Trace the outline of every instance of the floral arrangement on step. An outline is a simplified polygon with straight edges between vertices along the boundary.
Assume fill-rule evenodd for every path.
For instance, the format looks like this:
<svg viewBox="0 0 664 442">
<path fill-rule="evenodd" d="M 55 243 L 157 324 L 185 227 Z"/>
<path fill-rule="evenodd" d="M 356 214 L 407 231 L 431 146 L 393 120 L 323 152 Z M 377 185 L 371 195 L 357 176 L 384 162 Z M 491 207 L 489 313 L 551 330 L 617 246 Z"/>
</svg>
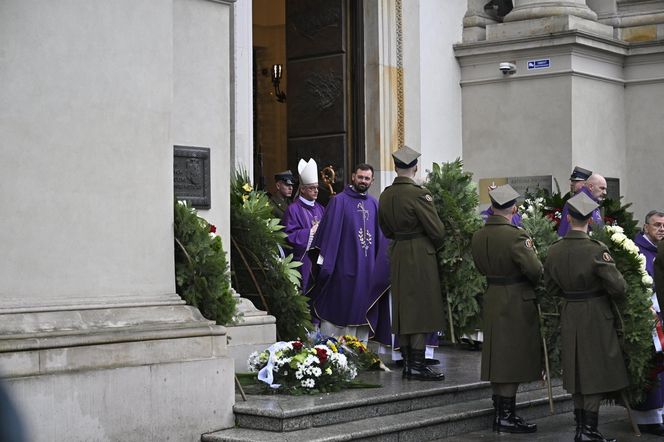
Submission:
<svg viewBox="0 0 664 442">
<path fill-rule="evenodd" d="M 248 370 L 258 374 L 258 380 L 262 382 L 272 391 L 298 395 L 337 391 L 349 386 L 351 382 L 357 375 L 357 368 L 343 351 L 342 347 L 329 340 L 326 344 L 319 343 L 315 345 L 298 340 L 276 342 L 267 349 L 261 352 L 253 352 L 248 359 Z"/>
<path fill-rule="evenodd" d="M 383 364 L 379 356 L 368 348 L 366 344 L 360 340 L 356 336 L 346 335 L 338 337 L 322 337 L 319 333 L 311 338 L 314 342 L 327 345 L 340 351 L 360 370 L 370 370 L 381 369 L 389 371 Z"/>
</svg>

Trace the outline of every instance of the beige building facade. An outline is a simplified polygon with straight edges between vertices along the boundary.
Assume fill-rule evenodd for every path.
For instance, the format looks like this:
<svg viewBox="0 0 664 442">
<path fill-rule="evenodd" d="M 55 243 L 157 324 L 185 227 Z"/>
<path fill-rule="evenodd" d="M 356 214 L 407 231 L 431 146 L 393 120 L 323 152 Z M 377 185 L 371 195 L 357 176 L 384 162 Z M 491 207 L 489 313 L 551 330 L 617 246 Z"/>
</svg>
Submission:
<svg viewBox="0 0 664 442">
<path fill-rule="evenodd" d="M 259 76 L 273 63 L 299 62 L 265 58 L 266 65 L 257 65 L 256 26 L 269 27 L 280 42 L 293 18 L 287 12 L 271 21 L 256 8 L 265 4 L 256 0 L 0 1 L 0 201 L 6 210 L 0 219 L 0 237 L 6 255 L 0 268 L 0 369 L 30 427 L 31 441 L 126 440 L 199 440 L 201 434 L 233 425 L 233 370 L 243 371 L 247 353 L 274 340 L 274 319 L 241 302 L 244 318 L 237 327 L 214 326 L 176 295 L 173 277 L 173 145 L 210 148 L 210 209 L 199 211 L 220 231 L 227 250 L 230 243 L 230 174 L 243 168 L 256 178 L 257 141 L 266 122 L 282 121 L 298 86 L 284 77 L 287 103 L 269 104 L 278 118 L 256 113 L 256 102 L 267 103 Z M 620 180 L 620 192 L 638 217 L 653 208 L 663 208 L 658 173 L 664 164 L 660 153 L 664 127 L 664 0 L 514 0 L 514 9 L 501 22 L 484 8 L 486 0 L 363 0 L 355 5 L 352 43 L 345 50 L 358 49 L 352 98 L 361 108 L 349 106 L 351 161 L 359 158 L 377 167 L 377 182 L 372 189 L 377 195 L 393 178 L 390 153 L 403 143 L 422 151 L 421 174 L 434 163 L 461 158 L 474 177 L 553 175 L 563 188 L 575 164 Z M 288 150 L 287 129 L 274 129 Z"/>
</svg>

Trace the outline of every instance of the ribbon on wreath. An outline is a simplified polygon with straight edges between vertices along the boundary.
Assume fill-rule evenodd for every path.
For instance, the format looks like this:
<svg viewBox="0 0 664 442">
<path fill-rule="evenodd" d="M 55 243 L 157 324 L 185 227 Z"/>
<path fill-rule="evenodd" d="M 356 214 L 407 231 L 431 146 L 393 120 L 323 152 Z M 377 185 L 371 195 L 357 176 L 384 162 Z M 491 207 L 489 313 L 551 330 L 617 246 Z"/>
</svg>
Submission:
<svg viewBox="0 0 664 442">
<path fill-rule="evenodd" d="M 274 384 L 274 375 L 273 370 L 277 360 L 277 353 L 287 347 L 290 344 L 287 342 L 280 341 L 271 345 L 267 350 L 269 354 L 268 360 L 266 364 L 258 373 L 258 380 L 267 383 L 270 387 L 275 389 L 280 387 L 282 384 Z"/>
<path fill-rule="evenodd" d="M 652 334 L 654 346 L 657 353 L 662 353 L 664 348 L 664 328 L 662 324 L 660 313 L 661 312 L 660 307 L 658 303 L 657 297 L 654 292 L 651 298 L 652 304 L 652 309 L 656 319 L 656 324 Z"/>
</svg>

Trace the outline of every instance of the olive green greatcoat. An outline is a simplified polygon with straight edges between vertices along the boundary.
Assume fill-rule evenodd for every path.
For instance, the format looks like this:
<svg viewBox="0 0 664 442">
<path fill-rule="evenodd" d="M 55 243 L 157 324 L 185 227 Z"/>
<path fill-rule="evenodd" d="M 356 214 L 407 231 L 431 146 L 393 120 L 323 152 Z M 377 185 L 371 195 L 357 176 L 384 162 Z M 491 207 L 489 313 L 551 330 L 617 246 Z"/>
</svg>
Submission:
<svg viewBox="0 0 664 442">
<path fill-rule="evenodd" d="M 657 295 L 658 302 L 660 306 L 660 309 L 664 309 L 664 240 L 659 241 L 657 255 L 654 261 L 654 282 Z"/>
<path fill-rule="evenodd" d="M 439 277 L 436 250 L 443 245 L 444 227 L 437 214 L 430 192 L 407 177 L 397 177 L 391 186 L 387 187 L 381 195 L 379 202 L 379 224 L 385 236 L 392 240 L 390 246 L 390 265 L 392 289 L 392 329 L 394 334 L 408 334 L 429 333 L 444 329 L 444 309 Z"/>
<path fill-rule="evenodd" d="M 519 383 L 540 379 L 542 370 L 541 359 L 541 339 L 538 314 L 534 287 L 542 278 L 542 265 L 534 248 L 532 241 L 525 230 L 511 224 L 506 218 L 496 215 L 488 216 L 485 226 L 474 234 L 472 241 L 472 253 L 475 265 L 479 272 L 488 277 L 511 278 L 525 278 L 525 281 L 504 285 L 489 283 L 483 301 L 483 325 L 484 339 L 482 347 L 481 379 L 497 383 Z"/>
<path fill-rule="evenodd" d="M 614 316 L 610 303 L 610 296 L 624 296 L 627 285 L 604 244 L 591 238 L 584 232 L 570 230 L 565 237 L 550 246 L 545 264 L 545 282 L 548 294 L 560 296 L 570 292 L 590 292 L 599 291 L 603 296 L 577 300 L 564 300 L 561 309 L 561 350 L 563 374 L 563 386 L 568 392 L 589 395 L 620 390 L 628 385 L 628 378 L 614 323 Z"/>
<path fill-rule="evenodd" d="M 281 220 L 288 206 L 292 201 L 290 198 L 285 198 L 278 193 L 277 194 L 271 195 L 269 199 L 270 203 L 272 207 L 272 213 L 274 217 Z"/>
</svg>

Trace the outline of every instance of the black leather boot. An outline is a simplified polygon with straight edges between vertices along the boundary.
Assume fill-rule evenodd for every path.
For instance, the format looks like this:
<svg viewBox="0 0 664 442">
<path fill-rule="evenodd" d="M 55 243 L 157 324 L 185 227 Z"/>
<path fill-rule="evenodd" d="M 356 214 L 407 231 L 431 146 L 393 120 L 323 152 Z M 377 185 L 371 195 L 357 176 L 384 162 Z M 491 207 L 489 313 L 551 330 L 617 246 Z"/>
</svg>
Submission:
<svg viewBox="0 0 664 442">
<path fill-rule="evenodd" d="M 436 371 L 427 366 L 425 362 L 425 350 L 410 348 L 410 357 L 408 363 L 409 367 L 409 371 L 406 375 L 407 379 L 412 379 L 428 381 L 441 381 L 445 378 L 444 374 Z"/>
<path fill-rule="evenodd" d="M 515 397 L 510 397 L 496 396 L 496 401 L 498 404 L 497 413 L 497 417 L 494 423 L 494 430 L 498 432 L 511 433 L 532 433 L 537 431 L 537 425 L 525 422 L 522 418 L 518 417 L 515 412 L 516 404 Z"/>
<path fill-rule="evenodd" d="M 575 408 L 574 411 L 574 416 L 576 428 L 575 435 L 575 441 L 580 437 L 583 429 L 583 409 Z"/>
<path fill-rule="evenodd" d="M 599 431 L 597 427 L 598 425 L 598 413 L 585 410 L 583 410 L 583 423 L 581 432 L 576 435 L 574 441 L 577 442 L 616 442 L 616 439 L 610 438 L 605 438 Z"/>
<path fill-rule="evenodd" d="M 409 364 L 410 352 L 410 347 L 408 346 L 401 346 L 400 349 L 401 354 L 403 363 L 402 366 L 403 366 L 402 371 L 402 378 L 405 378 L 410 376 L 410 368 Z"/>
</svg>

